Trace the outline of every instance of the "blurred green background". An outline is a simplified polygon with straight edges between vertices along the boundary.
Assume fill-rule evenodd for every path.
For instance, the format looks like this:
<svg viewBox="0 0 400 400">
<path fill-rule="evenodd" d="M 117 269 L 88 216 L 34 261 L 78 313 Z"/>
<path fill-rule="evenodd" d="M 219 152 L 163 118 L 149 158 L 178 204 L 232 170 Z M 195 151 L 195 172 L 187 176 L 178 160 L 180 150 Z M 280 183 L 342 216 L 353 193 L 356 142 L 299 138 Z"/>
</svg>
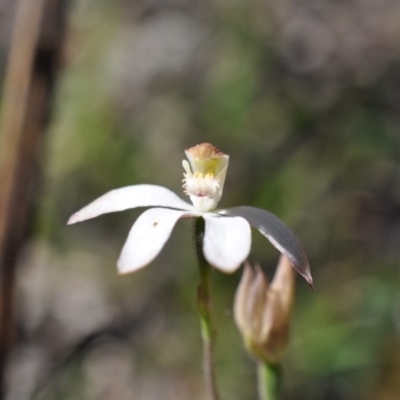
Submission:
<svg viewBox="0 0 400 400">
<path fill-rule="evenodd" d="M 270 210 L 292 227 L 307 249 L 316 288 L 315 293 L 299 278 L 290 347 L 284 363 L 284 400 L 391 400 L 400 399 L 400 299 L 399 295 L 400 209 L 400 3 L 396 0 L 300 0 L 226 0 L 204 1 L 176 0 L 76 0 L 70 9 L 64 55 L 64 67 L 59 77 L 43 162 L 44 182 L 37 195 L 37 206 L 31 236 L 19 259 L 17 283 L 17 341 L 9 369 L 9 399 L 77 399 L 202 400 L 201 347 L 196 310 L 197 271 L 190 220 L 180 221 L 160 256 L 144 270 L 127 276 L 118 276 L 115 264 L 128 232 L 141 209 L 108 215 L 67 228 L 66 221 L 73 212 L 110 189 L 142 182 L 166 186 L 181 195 L 183 149 L 208 140 L 231 157 L 221 207 L 249 204 Z M 241 272 L 226 276 L 217 271 L 213 274 L 215 319 L 218 330 L 217 373 L 223 400 L 256 399 L 255 367 L 242 348 L 241 338 L 233 322 L 232 301 Z M 250 261 L 259 262 L 271 278 L 279 253 L 255 230 Z M 4 72 L 8 33 L 5 21 L 0 32 L 1 68 Z M 2 0 L 0 5 L 5 17 L 8 3 Z"/>
</svg>

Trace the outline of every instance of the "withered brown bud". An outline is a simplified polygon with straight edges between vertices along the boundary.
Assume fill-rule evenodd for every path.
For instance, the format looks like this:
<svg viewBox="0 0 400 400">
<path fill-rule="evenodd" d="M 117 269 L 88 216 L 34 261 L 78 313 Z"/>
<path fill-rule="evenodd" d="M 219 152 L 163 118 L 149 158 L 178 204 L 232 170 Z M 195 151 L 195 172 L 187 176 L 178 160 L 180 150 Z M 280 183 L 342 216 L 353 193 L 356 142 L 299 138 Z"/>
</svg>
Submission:
<svg viewBox="0 0 400 400">
<path fill-rule="evenodd" d="M 290 319 L 293 306 L 295 291 L 295 273 L 288 259 L 282 254 L 274 277 L 270 285 L 259 264 L 255 266 L 255 271 L 247 262 L 244 268 L 244 272 L 235 296 L 234 307 L 234 313 L 235 321 L 243 337 L 247 349 L 255 357 L 271 364 L 279 363 L 284 355 L 288 343 Z"/>
</svg>

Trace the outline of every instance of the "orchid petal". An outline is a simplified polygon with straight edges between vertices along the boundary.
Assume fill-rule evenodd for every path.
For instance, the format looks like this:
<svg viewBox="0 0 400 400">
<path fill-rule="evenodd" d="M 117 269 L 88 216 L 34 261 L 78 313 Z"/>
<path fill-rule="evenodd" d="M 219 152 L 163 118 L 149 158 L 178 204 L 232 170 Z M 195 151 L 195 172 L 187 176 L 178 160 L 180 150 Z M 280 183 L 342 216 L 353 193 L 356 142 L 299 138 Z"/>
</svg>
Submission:
<svg viewBox="0 0 400 400">
<path fill-rule="evenodd" d="M 203 214 L 206 223 L 203 247 L 204 255 L 207 260 L 210 264 L 224 272 L 234 272 L 247 257 L 250 251 L 251 243 L 251 230 L 247 221 L 240 217 L 225 217 L 209 214 Z"/>
<path fill-rule="evenodd" d="M 159 207 L 166 207 L 189 211 L 193 210 L 193 206 L 180 199 L 176 194 L 168 189 L 161 186 L 143 184 L 124 187 L 110 191 L 97 199 L 74 214 L 69 219 L 68 224 L 72 224 L 96 217 L 106 213 L 122 211 L 130 208 L 154 206 Z"/>
<path fill-rule="evenodd" d="M 184 216 L 197 216 L 197 214 L 184 211 L 174 210 L 162 208 L 152 208 L 144 212 L 136 221 L 130 231 L 121 253 L 118 263 L 118 269 L 120 273 L 126 273 L 133 272 L 146 266 L 159 254 L 170 235 L 177 221 Z"/>
<path fill-rule="evenodd" d="M 219 211 L 220 215 L 239 216 L 245 218 L 252 227 L 256 228 L 283 254 L 288 258 L 296 271 L 313 287 L 313 280 L 311 275 L 309 263 L 304 249 L 300 241 L 290 229 L 277 217 L 273 214 L 265 210 L 248 206 L 241 206 Z"/>
</svg>

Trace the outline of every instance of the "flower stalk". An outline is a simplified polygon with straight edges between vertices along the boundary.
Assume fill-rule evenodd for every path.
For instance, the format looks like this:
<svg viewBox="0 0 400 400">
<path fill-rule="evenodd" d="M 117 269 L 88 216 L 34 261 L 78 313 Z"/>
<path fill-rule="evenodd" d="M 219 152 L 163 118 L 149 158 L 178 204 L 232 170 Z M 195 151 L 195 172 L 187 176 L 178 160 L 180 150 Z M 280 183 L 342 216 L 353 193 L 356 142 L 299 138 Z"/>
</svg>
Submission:
<svg viewBox="0 0 400 400">
<path fill-rule="evenodd" d="M 195 236 L 196 252 L 198 260 L 200 277 L 200 283 L 198 289 L 198 296 L 197 301 L 203 347 L 203 371 L 206 390 L 206 398 L 209 400 L 218 400 L 219 396 L 217 390 L 215 378 L 214 361 L 214 353 L 215 333 L 212 321 L 211 283 L 211 268 L 204 256 L 203 251 L 203 241 L 205 230 L 205 220 L 198 217 L 195 221 Z"/>
<path fill-rule="evenodd" d="M 279 364 L 271 364 L 261 360 L 258 360 L 257 364 L 258 386 L 259 400 L 278 400 L 280 396 L 281 372 L 281 368 Z"/>
</svg>

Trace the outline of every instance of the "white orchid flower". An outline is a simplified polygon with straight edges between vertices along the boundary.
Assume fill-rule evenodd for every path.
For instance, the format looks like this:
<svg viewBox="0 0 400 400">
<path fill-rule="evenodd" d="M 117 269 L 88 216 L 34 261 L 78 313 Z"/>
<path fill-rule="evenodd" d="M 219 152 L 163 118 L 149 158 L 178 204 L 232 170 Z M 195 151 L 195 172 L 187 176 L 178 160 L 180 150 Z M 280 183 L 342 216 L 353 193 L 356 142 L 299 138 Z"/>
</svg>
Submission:
<svg viewBox="0 0 400 400">
<path fill-rule="evenodd" d="M 202 217 L 205 221 L 205 231 L 203 245 L 204 256 L 211 265 L 224 272 L 230 273 L 235 271 L 248 256 L 251 246 L 251 227 L 258 229 L 279 251 L 287 257 L 294 268 L 312 286 L 313 282 L 307 257 L 299 240 L 289 228 L 278 218 L 270 212 L 255 207 L 245 206 L 223 209 L 216 209 L 222 193 L 229 161 L 229 157 L 209 143 L 203 143 L 186 150 L 186 155 L 189 161 L 183 160 L 184 175 L 183 184 L 185 194 L 189 196 L 193 204 L 187 203 L 170 190 L 161 186 L 145 184 L 129 186 L 113 190 L 105 194 L 71 216 L 67 224 L 72 224 L 96 217 L 103 214 L 139 207 L 155 207 L 145 211 L 137 220 L 130 231 L 117 264 L 120 273 L 129 273 L 145 267 L 159 254 L 179 219 L 190 217 L 195 218 Z"/>
</svg>

